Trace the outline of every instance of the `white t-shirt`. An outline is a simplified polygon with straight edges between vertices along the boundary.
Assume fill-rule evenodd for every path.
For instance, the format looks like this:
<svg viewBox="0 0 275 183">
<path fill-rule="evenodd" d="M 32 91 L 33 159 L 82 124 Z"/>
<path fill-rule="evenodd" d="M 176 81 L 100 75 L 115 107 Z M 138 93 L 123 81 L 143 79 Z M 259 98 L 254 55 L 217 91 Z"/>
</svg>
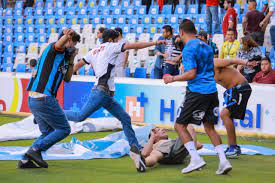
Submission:
<svg viewBox="0 0 275 183">
<path fill-rule="evenodd" d="M 116 68 L 121 67 L 123 67 L 124 62 L 126 57 L 126 53 L 129 51 L 125 51 L 125 52 L 120 53 L 117 58 L 116 64 Z M 128 43 L 128 41 L 124 39 L 122 39 L 117 43 L 126 44 Z"/>
<path fill-rule="evenodd" d="M 96 79 L 95 85 L 99 85 L 97 84 L 103 85 L 109 88 L 110 91 L 115 91 L 115 86 L 114 82 L 115 70 L 114 68 L 118 60 L 117 58 L 120 53 L 122 53 L 122 48 L 125 43 L 120 42 L 118 43 L 114 43 L 106 42 L 108 43 L 103 43 L 97 46 L 93 49 L 87 53 L 87 55 L 83 58 L 86 63 L 88 64 L 92 64 L 97 80 Z"/>
</svg>

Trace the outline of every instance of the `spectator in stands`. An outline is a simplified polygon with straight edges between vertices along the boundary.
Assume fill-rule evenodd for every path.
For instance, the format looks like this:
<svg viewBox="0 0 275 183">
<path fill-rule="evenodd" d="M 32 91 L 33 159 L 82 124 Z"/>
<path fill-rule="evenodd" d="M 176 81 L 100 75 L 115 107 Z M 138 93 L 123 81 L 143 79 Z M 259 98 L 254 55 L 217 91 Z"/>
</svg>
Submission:
<svg viewBox="0 0 275 183">
<path fill-rule="evenodd" d="M 216 34 L 220 32 L 219 17 L 218 12 L 219 4 L 219 0 L 206 0 L 206 15 L 207 31 L 211 38 L 212 36 L 212 23 L 214 23 L 214 34 Z"/>
<path fill-rule="evenodd" d="M 163 70 L 163 75 L 169 74 L 173 76 L 178 75 L 179 73 L 179 69 L 181 61 L 182 55 L 181 53 L 183 48 L 183 42 L 180 38 L 179 36 L 177 37 L 173 37 L 171 41 L 169 40 L 167 40 L 167 44 L 165 46 L 165 54 Z"/>
<path fill-rule="evenodd" d="M 212 47 L 215 59 L 216 58 L 217 58 L 219 54 L 219 51 L 215 43 L 214 42 L 213 43 L 211 39 L 207 39 L 207 34 L 206 32 L 202 30 L 202 31 L 199 32 L 198 37 L 200 39 L 206 43 L 210 46 Z"/>
<path fill-rule="evenodd" d="M 265 18 L 260 24 L 260 27 L 266 27 L 270 20 L 271 27 L 270 30 L 271 40 L 272 46 L 275 47 L 275 12 L 274 14 L 275 8 L 275 2 L 274 0 L 270 0 L 269 3 L 269 12 Z"/>
<path fill-rule="evenodd" d="M 263 13 L 267 12 L 268 8 L 268 0 L 256 0 L 257 6 L 257 10 Z"/>
<path fill-rule="evenodd" d="M 166 5 L 172 5 L 172 11 L 173 13 L 176 7 L 176 5 L 180 4 L 179 3 L 179 0 L 164 0 L 164 5 L 165 4 Z M 159 3 L 161 1 L 163 1 L 163 0 L 158 0 Z M 160 4 L 158 3 L 159 5 L 160 7 Z"/>
<path fill-rule="evenodd" d="M 4 9 L 6 9 L 7 5 L 7 0 L 1 0 L 0 3 L 1 3 L 1 7 Z"/>
<path fill-rule="evenodd" d="M 145 5 L 146 7 L 146 12 L 148 15 L 148 11 L 149 12 L 152 1 L 150 0 L 142 0 L 142 5 Z"/>
<path fill-rule="evenodd" d="M 34 0 L 26 0 L 25 5 L 24 3 L 24 8 L 29 7 L 33 7 L 34 3 Z"/>
<path fill-rule="evenodd" d="M 30 70 L 33 70 L 37 64 L 37 60 L 33 58 L 34 59 L 31 59 L 29 63 L 30 65 Z"/>
<path fill-rule="evenodd" d="M 163 76 L 163 67 L 164 59 L 167 59 L 169 55 L 170 54 L 167 54 L 168 49 L 169 48 L 164 45 L 157 45 L 155 48 L 155 53 L 157 56 L 156 63 L 155 61 L 154 74 L 154 78 L 157 79 L 161 79 Z M 166 40 L 168 44 L 172 42 L 173 40 L 173 31 L 171 26 L 169 25 L 164 25 L 162 29 L 162 36 L 160 36 L 158 40 Z"/>
<path fill-rule="evenodd" d="M 247 35 L 247 36 L 241 38 L 241 48 L 237 54 L 237 58 L 239 58 L 243 60 L 248 60 L 248 61 L 253 63 L 254 67 L 250 66 L 238 66 L 238 70 L 245 76 L 248 81 L 248 82 L 252 82 L 254 77 L 261 69 L 260 67 L 261 61 L 264 56 L 262 53 L 260 48 L 251 36 Z"/>
<path fill-rule="evenodd" d="M 275 70 L 272 70 L 271 63 L 270 59 L 267 57 L 266 57 L 262 59 L 261 66 L 261 71 L 257 73 L 253 80 L 253 82 L 257 83 L 268 84 L 275 84 Z"/>
<path fill-rule="evenodd" d="M 119 54 L 117 58 L 118 61 L 114 63 L 116 63 L 115 70 L 115 76 L 118 77 L 125 77 L 125 67 L 126 69 L 128 62 L 129 52 L 127 49 L 126 51 Z M 117 31 L 119 35 L 118 38 L 118 42 L 121 43 L 125 43 L 125 44 L 129 42 L 123 38 L 122 28 L 118 27 L 114 29 L 116 30 L 114 31 Z"/>
<path fill-rule="evenodd" d="M 234 8 L 234 4 L 235 4 L 234 0 L 225 0 L 224 3 L 224 9 L 227 10 L 225 15 L 223 19 L 222 27 L 222 31 L 224 35 L 224 37 L 226 36 L 228 28 L 229 29 L 233 29 L 235 32 L 236 38 L 237 36 L 237 15 L 238 17 L 236 10 Z"/>
<path fill-rule="evenodd" d="M 100 27 L 97 31 L 97 40 L 96 44 L 98 45 L 102 43 L 102 36 L 105 29 L 104 27 Z"/>
<path fill-rule="evenodd" d="M 240 43 L 235 37 L 235 31 L 232 29 L 228 29 L 226 36 L 226 40 L 222 45 L 222 47 L 220 57 L 223 59 L 236 58 L 237 53 L 240 48 Z"/>
<path fill-rule="evenodd" d="M 249 33 L 254 40 L 258 45 L 262 46 L 264 41 L 264 32 L 260 26 L 259 25 L 263 20 L 265 17 L 263 13 L 257 10 L 256 9 L 257 5 L 256 0 L 249 0 L 249 4 L 248 8 L 249 10 L 246 15 L 243 19 L 243 24 L 242 22 L 243 28 L 243 32 L 246 33 L 244 34 Z"/>
</svg>

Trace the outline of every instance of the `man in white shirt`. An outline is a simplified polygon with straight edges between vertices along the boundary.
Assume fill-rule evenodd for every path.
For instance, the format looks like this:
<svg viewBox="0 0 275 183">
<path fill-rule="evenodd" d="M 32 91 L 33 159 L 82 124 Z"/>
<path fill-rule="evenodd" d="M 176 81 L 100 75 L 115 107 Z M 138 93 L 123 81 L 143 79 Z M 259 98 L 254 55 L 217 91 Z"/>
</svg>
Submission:
<svg viewBox="0 0 275 183">
<path fill-rule="evenodd" d="M 125 77 L 125 69 L 128 63 L 129 51 L 126 50 L 126 51 L 119 54 L 117 58 L 118 61 L 116 62 L 115 71 L 115 76 L 118 77 Z M 122 29 L 120 27 L 116 27 L 118 28 L 115 28 L 115 32 L 116 30 L 119 34 L 118 39 L 118 43 L 126 43 L 127 45 L 128 41 L 124 39 L 122 33 Z"/>
<path fill-rule="evenodd" d="M 114 30 L 110 29 L 106 29 L 103 33 L 103 42 L 95 48 L 93 49 L 82 59 L 74 66 L 74 72 L 86 64 L 91 64 L 94 70 L 96 78 L 96 82 L 87 102 L 86 102 L 79 112 L 71 111 L 64 111 L 69 121 L 74 121 L 79 122 L 84 120 L 94 113 L 94 112 L 103 107 L 108 111 L 115 117 L 121 121 L 123 128 L 123 130 L 131 148 L 130 151 L 130 156 L 134 161 L 138 172 L 145 172 L 146 168 L 144 159 L 141 155 L 140 151 L 141 147 L 136 138 L 135 133 L 132 128 L 131 123 L 131 118 L 119 103 L 113 98 L 115 89 L 114 77 L 115 75 L 115 66 L 117 61 L 118 61 L 117 57 L 123 52 L 130 49 L 140 49 L 152 46 L 166 43 L 165 41 L 149 42 L 142 42 L 129 44 L 118 42 L 120 43 L 114 43 L 118 36 L 118 33 Z"/>
</svg>

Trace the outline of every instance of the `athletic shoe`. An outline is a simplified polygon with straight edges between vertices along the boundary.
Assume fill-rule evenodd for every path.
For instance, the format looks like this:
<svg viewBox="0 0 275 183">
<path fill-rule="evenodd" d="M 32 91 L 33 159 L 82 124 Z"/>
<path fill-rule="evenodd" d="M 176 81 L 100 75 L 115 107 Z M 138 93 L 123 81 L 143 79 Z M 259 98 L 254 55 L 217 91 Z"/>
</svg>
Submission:
<svg viewBox="0 0 275 183">
<path fill-rule="evenodd" d="M 135 164 L 136 168 L 138 172 L 145 172 L 146 170 L 145 160 L 144 158 L 141 154 L 139 150 L 136 146 L 132 146 L 130 150 L 130 156 L 133 160 Z"/>
<path fill-rule="evenodd" d="M 192 158 L 189 164 L 186 168 L 182 169 L 181 173 L 182 172 L 184 174 L 189 173 L 196 170 L 202 170 L 200 169 L 206 165 L 206 163 L 203 159 L 203 158 L 200 157 L 199 159 L 192 160 Z"/>
<path fill-rule="evenodd" d="M 232 166 L 228 160 L 225 161 L 219 164 L 219 167 L 217 171 L 216 172 L 217 175 L 222 175 L 226 174 L 232 170 Z"/>
<path fill-rule="evenodd" d="M 240 146 L 236 145 L 230 145 L 230 147 L 227 147 L 226 152 L 225 150 L 225 155 L 229 158 L 236 158 L 240 156 L 241 154 L 241 150 Z"/>
<path fill-rule="evenodd" d="M 17 168 L 20 169 L 35 168 L 41 168 L 38 166 L 30 160 L 22 160 L 18 161 L 18 163 Z M 22 161 L 27 161 L 25 162 Z"/>
<path fill-rule="evenodd" d="M 46 168 L 48 168 L 48 166 L 47 162 L 43 160 L 42 156 L 40 151 L 35 151 L 31 148 L 26 152 L 26 156 L 30 159 L 32 160 L 36 163 L 41 167 Z"/>
</svg>

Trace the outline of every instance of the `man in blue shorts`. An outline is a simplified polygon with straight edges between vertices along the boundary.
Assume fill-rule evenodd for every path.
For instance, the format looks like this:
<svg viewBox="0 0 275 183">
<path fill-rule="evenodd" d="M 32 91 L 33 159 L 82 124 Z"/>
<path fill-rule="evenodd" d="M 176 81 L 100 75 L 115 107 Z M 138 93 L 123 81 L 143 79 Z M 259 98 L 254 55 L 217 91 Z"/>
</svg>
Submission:
<svg viewBox="0 0 275 183">
<path fill-rule="evenodd" d="M 62 80 L 69 82 L 73 73 L 73 63 L 76 52 L 75 46 L 80 40 L 80 35 L 70 29 L 64 29 L 58 41 L 50 44 L 46 47 L 33 70 L 32 76 L 28 85 L 27 90 L 29 93 L 28 103 L 30 110 L 34 116 L 35 121 L 38 125 L 42 135 L 36 140 L 18 163 L 18 168 L 35 168 L 40 167 L 47 168 L 48 166 L 47 162 L 43 160 L 41 152 L 46 150 L 69 135 L 71 131 L 70 126 L 66 117 L 56 98 L 57 92 Z"/>
<path fill-rule="evenodd" d="M 219 103 L 215 79 L 214 78 L 214 54 L 212 48 L 202 41 L 196 38 L 196 34 L 197 32 L 192 21 L 185 19 L 180 25 L 180 34 L 185 44 L 182 54 L 182 63 L 184 67 L 184 73 L 181 75 L 164 77 L 165 84 L 177 81 L 187 81 L 188 83 L 186 91 L 185 100 L 179 110 L 175 125 L 175 129 L 189 153 L 191 157 L 190 164 L 182 170 L 182 173 L 188 173 L 201 168 L 206 165 L 205 161 L 200 156 L 197 151 L 193 140 L 190 134 L 187 130 L 187 127 L 190 123 L 198 125 L 203 123 L 205 130 L 208 135 L 218 154 L 220 162 L 218 170 L 215 173 L 219 175 L 228 173 L 232 168 L 231 164 L 226 158 L 224 151 L 221 145 L 222 143 L 221 139 L 214 127 L 214 123 L 218 121 Z"/>
</svg>

